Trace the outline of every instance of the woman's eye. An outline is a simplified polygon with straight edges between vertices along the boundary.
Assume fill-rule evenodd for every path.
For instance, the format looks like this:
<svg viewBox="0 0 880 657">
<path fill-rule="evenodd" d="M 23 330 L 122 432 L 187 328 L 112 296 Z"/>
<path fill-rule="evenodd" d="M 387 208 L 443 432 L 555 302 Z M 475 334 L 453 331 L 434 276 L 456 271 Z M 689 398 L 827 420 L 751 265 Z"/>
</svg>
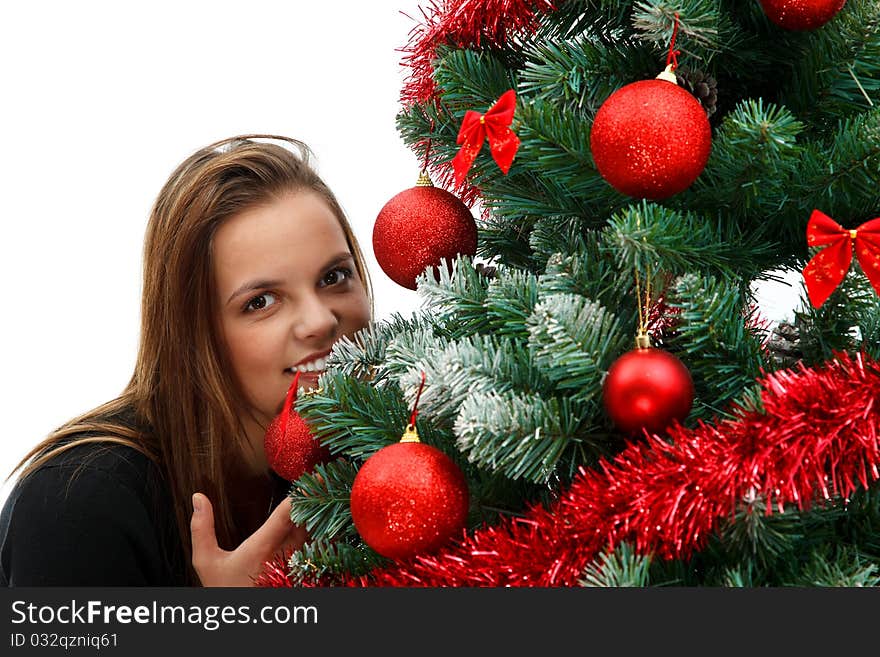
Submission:
<svg viewBox="0 0 880 657">
<path fill-rule="evenodd" d="M 251 312 L 265 309 L 275 303 L 275 295 L 270 293 L 263 293 L 250 299 L 245 306 L 245 312 Z"/>
<path fill-rule="evenodd" d="M 324 286 L 332 286 L 352 277 L 352 272 L 349 268 L 340 267 L 332 270 L 325 274 L 321 281 Z"/>
</svg>

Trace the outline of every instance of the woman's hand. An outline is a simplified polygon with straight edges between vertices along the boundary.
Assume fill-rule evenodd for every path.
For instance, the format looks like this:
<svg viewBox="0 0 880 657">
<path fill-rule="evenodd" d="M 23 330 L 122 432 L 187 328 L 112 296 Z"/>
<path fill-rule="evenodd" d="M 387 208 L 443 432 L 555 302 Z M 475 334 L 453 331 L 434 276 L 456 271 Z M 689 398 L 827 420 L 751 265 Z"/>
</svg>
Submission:
<svg viewBox="0 0 880 657">
<path fill-rule="evenodd" d="M 252 587 L 267 561 L 271 560 L 275 553 L 284 550 L 298 550 L 307 539 L 306 530 L 292 523 L 290 519 L 290 499 L 286 498 L 274 510 L 265 523 L 233 551 L 227 551 L 220 548 L 217 542 L 212 505 L 206 496 L 196 492 L 193 496 L 194 511 L 191 520 L 192 550 L 192 563 L 204 587 Z"/>
</svg>

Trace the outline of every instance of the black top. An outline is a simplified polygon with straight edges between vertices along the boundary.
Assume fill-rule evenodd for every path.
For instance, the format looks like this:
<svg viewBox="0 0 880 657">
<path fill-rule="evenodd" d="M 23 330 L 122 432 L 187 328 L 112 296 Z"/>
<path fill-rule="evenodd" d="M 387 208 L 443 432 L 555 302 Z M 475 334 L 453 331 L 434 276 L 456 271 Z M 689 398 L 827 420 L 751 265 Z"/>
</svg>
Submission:
<svg viewBox="0 0 880 657">
<path fill-rule="evenodd" d="M 176 521 L 169 488 L 158 465 L 136 449 L 108 442 L 80 444 L 53 457 L 14 486 L 0 513 L 0 586 L 188 586 L 186 559 Z M 232 511 L 257 521 L 268 493 L 270 503 L 266 516 L 289 493 L 290 483 L 270 470 L 267 480 L 249 480 L 246 485 L 254 485 L 254 494 L 239 500 Z M 111 417 L 104 418 L 144 433 L 152 433 L 152 428 L 137 419 L 132 409 L 123 409 Z M 89 435 L 82 433 L 66 438 L 70 441 Z"/>
<path fill-rule="evenodd" d="M 133 448 L 108 443 L 78 445 L 55 457 L 14 486 L 0 514 L 0 584 L 5 586 L 186 586 L 183 552 L 168 489 L 155 462 Z"/>
</svg>

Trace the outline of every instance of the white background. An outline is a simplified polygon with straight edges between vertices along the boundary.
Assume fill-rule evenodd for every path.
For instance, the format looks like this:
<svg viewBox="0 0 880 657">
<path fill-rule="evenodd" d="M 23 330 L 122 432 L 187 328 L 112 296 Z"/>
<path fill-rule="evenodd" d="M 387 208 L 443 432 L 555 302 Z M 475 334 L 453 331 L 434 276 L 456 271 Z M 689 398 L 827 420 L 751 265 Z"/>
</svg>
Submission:
<svg viewBox="0 0 880 657">
<path fill-rule="evenodd" d="M 284 134 L 307 142 L 317 155 L 317 168 L 345 208 L 368 260 L 375 289 L 377 319 L 396 311 L 406 315 L 421 303 L 416 293 L 392 283 L 374 262 L 371 239 L 373 220 L 388 198 L 416 183 L 420 162 L 405 145 L 394 127 L 405 70 L 399 51 L 422 16 L 416 0 L 305 2 L 300 0 L 219 2 L 153 0 L 146 2 L 4 2 L 0 15 L 0 189 L 2 195 L 0 363 L 3 369 L 0 482 L 31 446 L 66 420 L 118 395 L 132 374 L 138 339 L 142 238 L 149 210 L 157 192 L 175 166 L 195 149 L 221 138 L 251 132 Z M 765 287 L 765 314 L 775 320 L 786 314 L 788 289 Z M 0 503 L 12 486 L 9 481 L 0 487 Z"/>
</svg>

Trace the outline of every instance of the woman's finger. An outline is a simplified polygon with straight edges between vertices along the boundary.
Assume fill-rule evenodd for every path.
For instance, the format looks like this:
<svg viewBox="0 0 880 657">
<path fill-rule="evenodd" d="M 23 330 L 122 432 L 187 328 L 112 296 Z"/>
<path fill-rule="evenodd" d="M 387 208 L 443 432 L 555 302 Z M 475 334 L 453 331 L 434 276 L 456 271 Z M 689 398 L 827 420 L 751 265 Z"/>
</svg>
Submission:
<svg viewBox="0 0 880 657">
<path fill-rule="evenodd" d="M 240 545 L 239 550 L 245 553 L 261 555 L 270 554 L 279 548 L 289 536 L 291 530 L 294 526 L 290 518 L 291 502 L 290 498 L 285 498 L 273 511 L 266 522 Z"/>
<path fill-rule="evenodd" d="M 293 552 L 302 548 L 309 538 L 308 533 L 305 527 L 293 524 L 281 547 L 282 551 L 288 551 Z"/>
<path fill-rule="evenodd" d="M 289 536 L 290 532 L 295 526 L 290 518 L 291 502 L 290 498 L 284 498 L 275 508 L 265 523 L 243 542 L 240 547 L 244 551 L 259 554 L 264 554 L 273 552 L 279 548 Z"/>
<path fill-rule="evenodd" d="M 193 514 L 191 518 L 192 558 L 193 565 L 197 570 L 214 558 L 220 550 L 216 537 L 212 505 L 206 496 L 200 493 L 195 493 L 192 498 L 193 506 Z"/>
</svg>

